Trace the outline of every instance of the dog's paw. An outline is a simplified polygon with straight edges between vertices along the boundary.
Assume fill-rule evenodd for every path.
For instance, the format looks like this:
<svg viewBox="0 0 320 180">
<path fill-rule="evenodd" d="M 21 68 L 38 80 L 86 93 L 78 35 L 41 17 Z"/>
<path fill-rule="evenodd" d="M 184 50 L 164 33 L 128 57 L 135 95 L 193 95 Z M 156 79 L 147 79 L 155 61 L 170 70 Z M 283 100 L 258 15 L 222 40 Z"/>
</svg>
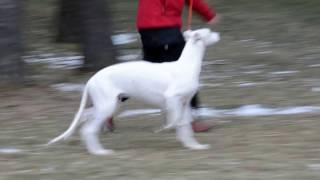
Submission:
<svg viewBox="0 0 320 180">
<path fill-rule="evenodd" d="M 113 150 L 101 149 L 103 150 L 98 150 L 88 152 L 93 155 L 103 156 L 107 155 L 111 155 L 115 153 Z"/>
<path fill-rule="evenodd" d="M 205 150 L 210 149 L 210 145 L 208 144 L 197 144 L 195 145 L 191 145 L 187 146 L 189 149 L 194 150 Z"/>
</svg>

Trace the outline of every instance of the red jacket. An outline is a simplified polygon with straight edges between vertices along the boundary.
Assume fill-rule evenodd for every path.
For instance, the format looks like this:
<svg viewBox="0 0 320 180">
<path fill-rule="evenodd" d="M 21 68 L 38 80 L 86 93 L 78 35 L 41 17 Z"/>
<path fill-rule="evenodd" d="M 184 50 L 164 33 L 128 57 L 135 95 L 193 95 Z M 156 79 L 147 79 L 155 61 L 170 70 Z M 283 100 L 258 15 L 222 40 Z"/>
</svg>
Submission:
<svg viewBox="0 0 320 180">
<path fill-rule="evenodd" d="M 182 27 L 182 20 L 181 16 L 185 4 L 185 0 L 139 0 L 138 10 L 137 17 L 136 25 L 138 29 L 158 28 L 165 27 Z M 193 9 L 207 21 L 208 21 L 215 17 L 215 12 L 202 0 L 193 0 Z M 186 3 L 189 4 L 189 0 L 186 0 Z"/>
</svg>

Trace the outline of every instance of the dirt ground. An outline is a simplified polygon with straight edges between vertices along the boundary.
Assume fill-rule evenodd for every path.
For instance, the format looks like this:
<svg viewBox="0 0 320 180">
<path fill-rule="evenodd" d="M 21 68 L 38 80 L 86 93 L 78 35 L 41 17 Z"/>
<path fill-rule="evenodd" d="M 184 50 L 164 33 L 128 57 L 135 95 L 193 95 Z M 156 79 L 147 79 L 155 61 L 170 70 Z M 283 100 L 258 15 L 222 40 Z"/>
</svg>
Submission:
<svg viewBox="0 0 320 180">
<path fill-rule="evenodd" d="M 174 132 L 153 133 L 154 129 L 161 125 L 161 117 L 153 114 L 115 119 L 117 127 L 116 132 L 101 134 L 103 145 L 116 151 L 113 156 L 97 157 L 88 154 L 76 134 L 70 141 L 57 144 L 49 147 L 43 146 L 47 141 L 64 131 L 72 120 L 73 116 L 79 105 L 80 92 L 60 92 L 50 86 L 60 82 L 83 83 L 91 74 L 79 74 L 75 70 L 49 69 L 42 65 L 32 63 L 30 67 L 30 79 L 34 81 L 28 86 L 22 88 L 2 87 L 0 91 L 0 180 L 27 180 L 44 179 L 48 180 L 83 179 L 137 179 L 141 180 L 154 179 L 190 180 L 195 179 L 244 180 L 260 180 L 279 179 L 283 180 L 320 179 L 320 159 L 319 112 L 288 115 L 275 115 L 248 117 L 230 116 L 213 118 L 218 124 L 209 132 L 196 134 L 199 141 L 211 145 L 211 149 L 203 151 L 192 151 L 184 149 L 175 139 Z M 229 1 L 217 0 L 211 2 L 223 16 L 221 24 L 215 29 L 221 33 L 222 39 L 220 43 L 208 50 L 202 72 L 200 96 L 203 106 L 219 109 L 228 109 L 250 104 L 261 104 L 274 107 L 309 106 L 320 106 L 320 65 L 319 20 L 316 7 L 320 7 L 318 1 L 279 1 L 272 3 L 268 1 Z M 30 49 L 42 47 L 42 43 L 48 43 L 45 26 L 38 23 L 48 16 L 43 10 L 38 10 L 39 6 L 48 6 L 33 0 L 29 8 L 34 13 L 30 20 L 30 24 L 36 24 L 40 30 L 29 32 L 27 43 L 38 34 L 42 39 L 29 47 Z M 131 1 L 122 1 L 115 4 L 115 14 L 127 13 L 127 18 L 122 17 L 123 22 L 117 28 L 125 32 L 134 32 L 133 10 L 128 10 L 132 5 Z M 49 43 L 47 47 L 38 52 L 59 52 L 62 48 Z M 141 104 L 129 101 L 125 104 L 123 109 L 139 108 L 149 108 Z M 139 41 L 135 44 L 120 46 L 121 53 L 132 49 L 138 51 Z M 194 27 L 201 27 L 201 21 L 195 20 Z"/>
</svg>

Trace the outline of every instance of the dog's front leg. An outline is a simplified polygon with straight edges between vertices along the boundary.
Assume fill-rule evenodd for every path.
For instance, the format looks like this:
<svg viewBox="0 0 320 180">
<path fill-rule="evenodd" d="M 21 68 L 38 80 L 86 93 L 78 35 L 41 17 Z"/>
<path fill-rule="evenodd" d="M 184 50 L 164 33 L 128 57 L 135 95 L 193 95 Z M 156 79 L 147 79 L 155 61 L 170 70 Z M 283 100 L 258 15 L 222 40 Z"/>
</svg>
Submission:
<svg viewBox="0 0 320 180">
<path fill-rule="evenodd" d="M 180 98 L 176 96 L 172 96 L 172 97 L 167 98 L 166 103 L 166 115 L 167 123 L 163 129 L 169 129 L 177 126 L 177 125 L 180 121 L 182 117 L 183 104 Z"/>
<path fill-rule="evenodd" d="M 191 125 L 192 119 L 191 108 L 188 103 L 186 106 L 185 104 L 183 111 L 183 115 L 181 121 L 177 126 L 176 129 L 177 139 L 181 141 L 184 146 L 190 149 L 194 150 L 198 150 L 209 149 L 210 147 L 210 145 L 205 144 L 201 144 L 195 139 L 193 130 Z"/>
</svg>

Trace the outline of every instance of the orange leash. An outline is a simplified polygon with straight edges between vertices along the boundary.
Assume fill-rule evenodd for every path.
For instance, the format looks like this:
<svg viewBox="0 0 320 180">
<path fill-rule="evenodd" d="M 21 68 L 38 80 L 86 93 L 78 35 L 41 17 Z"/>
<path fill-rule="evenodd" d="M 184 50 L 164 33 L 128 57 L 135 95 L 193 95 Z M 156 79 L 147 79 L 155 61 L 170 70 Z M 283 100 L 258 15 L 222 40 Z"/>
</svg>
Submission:
<svg viewBox="0 0 320 180">
<path fill-rule="evenodd" d="M 188 25 L 187 23 L 188 27 L 188 30 L 191 30 L 192 18 L 192 14 L 193 8 L 192 10 L 193 6 L 193 0 L 190 0 L 189 8 L 188 15 Z"/>
</svg>

